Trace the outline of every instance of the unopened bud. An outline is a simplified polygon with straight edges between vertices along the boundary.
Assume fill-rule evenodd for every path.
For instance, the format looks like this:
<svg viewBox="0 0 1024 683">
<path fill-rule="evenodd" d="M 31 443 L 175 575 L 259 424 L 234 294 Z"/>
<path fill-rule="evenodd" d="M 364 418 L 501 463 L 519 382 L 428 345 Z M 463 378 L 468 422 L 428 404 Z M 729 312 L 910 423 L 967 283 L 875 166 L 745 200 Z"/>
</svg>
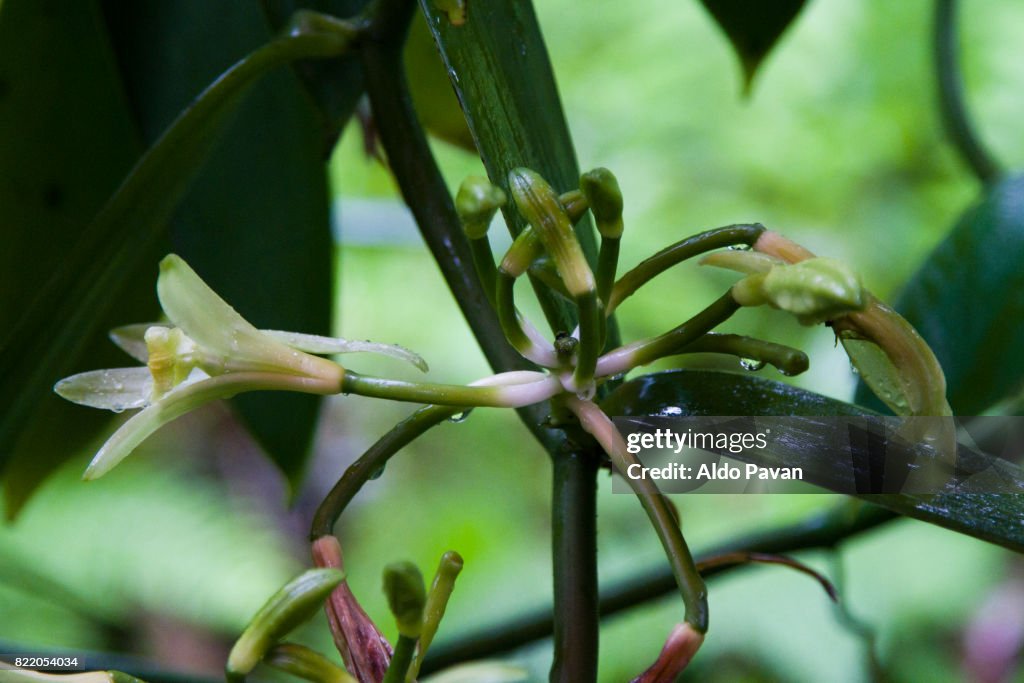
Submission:
<svg viewBox="0 0 1024 683">
<path fill-rule="evenodd" d="M 319 568 L 308 570 L 292 580 L 271 597 L 255 615 L 231 650 L 226 667 L 229 676 L 243 676 L 249 673 L 276 642 L 314 614 L 323 604 L 328 595 L 344 578 L 344 572 L 331 568 Z"/>
<path fill-rule="evenodd" d="M 423 625 L 423 613 L 426 600 L 426 591 L 421 571 L 411 562 L 399 562 L 387 566 L 384 571 L 384 590 L 391 611 L 395 618 L 400 635 L 410 638 L 419 638 Z"/>
<path fill-rule="evenodd" d="M 500 188 L 490 183 L 489 179 L 479 176 L 469 176 L 463 181 L 455 198 L 455 206 L 464 230 L 468 238 L 474 240 L 483 238 L 487 233 L 490 224 L 495 214 L 506 202 L 506 195 Z"/>
<path fill-rule="evenodd" d="M 621 237 L 623 230 L 623 198 L 617 180 L 612 172 L 605 168 L 597 168 L 582 175 L 580 181 L 581 190 L 586 197 L 588 201 L 599 231 L 602 237 L 617 239 Z"/>
</svg>

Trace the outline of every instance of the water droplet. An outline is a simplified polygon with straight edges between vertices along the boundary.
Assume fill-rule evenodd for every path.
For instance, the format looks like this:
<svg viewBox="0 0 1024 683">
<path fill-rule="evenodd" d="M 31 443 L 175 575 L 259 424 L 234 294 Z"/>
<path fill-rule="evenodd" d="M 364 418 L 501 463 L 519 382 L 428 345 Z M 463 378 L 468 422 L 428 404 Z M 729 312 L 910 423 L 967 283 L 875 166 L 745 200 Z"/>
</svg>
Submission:
<svg viewBox="0 0 1024 683">
<path fill-rule="evenodd" d="M 681 407 L 675 406 L 669 406 L 662 408 L 658 415 L 661 416 L 675 416 L 682 415 L 683 411 Z"/>
<path fill-rule="evenodd" d="M 120 413 L 124 412 L 126 406 L 119 404 L 110 407 L 110 410 L 115 413 Z"/>
<path fill-rule="evenodd" d="M 783 367 L 781 367 L 777 370 L 783 375 L 789 377 L 794 376 L 799 373 L 791 371 Z"/>
<path fill-rule="evenodd" d="M 765 361 L 746 358 L 741 358 L 739 362 L 741 367 L 745 370 L 753 372 L 761 370 L 766 365 Z"/>
<path fill-rule="evenodd" d="M 730 250 L 739 251 L 747 251 L 751 250 L 751 246 L 747 244 L 737 244 L 735 245 L 731 245 L 727 248 Z"/>
<path fill-rule="evenodd" d="M 592 384 L 588 387 L 580 390 L 576 392 L 577 398 L 584 401 L 588 401 L 594 398 L 596 394 L 596 386 Z"/>
<path fill-rule="evenodd" d="M 859 375 L 859 371 L 857 367 L 851 362 L 850 364 L 850 368 L 851 372 L 855 375 Z"/>
<path fill-rule="evenodd" d="M 385 465 L 383 465 L 372 472 L 369 477 L 370 480 L 375 480 L 380 478 L 384 474 L 385 470 Z"/>
<path fill-rule="evenodd" d="M 470 415 L 473 409 L 471 408 L 454 414 L 448 418 L 448 422 L 455 424 L 461 423 L 466 421 Z"/>
</svg>

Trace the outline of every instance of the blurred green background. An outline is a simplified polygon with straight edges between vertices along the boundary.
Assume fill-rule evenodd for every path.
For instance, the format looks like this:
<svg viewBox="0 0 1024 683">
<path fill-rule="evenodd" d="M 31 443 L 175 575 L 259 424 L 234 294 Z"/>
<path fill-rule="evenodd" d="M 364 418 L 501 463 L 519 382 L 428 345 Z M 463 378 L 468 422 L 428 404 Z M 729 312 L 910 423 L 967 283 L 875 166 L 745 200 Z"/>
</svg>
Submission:
<svg viewBox="0 0 1024 683">
<path fill-rule="evenodd" d="M 607 166 L 618 175 L 626 200 L 625 268 L 679 237 L 727 223 L 758 220 L 818 252 L 851 261 L 881 298 L 891 297 L 979 190 L 943 137 L 935 106 L 929 42 L 931 1 L 813 0 L 762 68 L 749 101 L 740 99 L 739 68 L 726 42 L 697 2 L 580 3 L 538 0 L 537 5 L 582 167 Z M 326 405 L 307 482 L 289 510 L 283 483 L 223 405 L 177 422 L 104 480 L 86 485 L 78 481 L 87 453 L 47 483 L 14 524 L 0 530 L 0 639 L 30 646 L 130 651 L 197 674 L 218 672 L 233 635 L 271 592 L 308 561 L 304 536 L 315 504 L 344 468 L 393 423 L 410 412 L 409 406 L 339 396 Z M 437 642 L 550 602 L 549 470 L 546 457 L 512 413 L 479 409 L 462 423 L 443 425 L 412 445 L 360 494 L 338 527 L 352 586 L 373 618 L 395 636 L 380 589 L 380 571 L 386 562 L 410 558 L 429 574 L 445 549 L 458 549 L 467 562 Z M 919 523 L 900 521 L 848 544 L 832 556 L 817 552 L 804 558 L 829 573 L 843 565 L 846 607 L 877 634 L 877 651 L 887 675 L 894 681 L 955 681 L 964 678 L 965 630 L 987 613 L 987 600 L 1021 592 L 1020 562 L 993 546 Z M 489 372 L 383 167 L 364 156 L 361 133 L 350 125 L 331 159 L 337 258 L 335 331 L 342 336 L 400 343 L 424 355 L 435 381 L 466 382 Z M 694 680 L 867 681 L 866 640 L 841 621 L 823 593 L 806 577 L 777 568 L 755 568 L 711 583 L 712 631 L 695 665 Z M 963 14 L 963 63 L 970 104 L 986 140 L 1008 166 L 1024 161 L 1024 80 L 1019 45 L 1024 3 L 970 3 Z M 836 501 L 832 496 L 677 496 L 687 538 L 697 550 L 734 535 L 792 520 Z M 666 274 L 620 309 L 625 340 L 656 334 L 687 318 L 729 285 L 730 277 L 691 266 Z M 608 477 L 602 477 L 599 524 L 601 581 L 609 582 L 663 562 L 659 545 L 634 498 L 611 494 Z M 601 680 L 624 681 L 650 664 L 682 609 L 669 597 L 606 621 L 601 640 Z M 841 399 L 851 398 L 855 379 L 827 329 L 803 329 L 779 314 L 746 310 L 725 328 L 798 345 L 811 355 L 812 369 L 795 383 Z M 439 142 L 436 149 L 451 188 L 482 167 L 472 155 Z M 550 661 L 550 642 L 510 654 L 543 680 Z M 354 357 L 348 363 L 361 371 L 407 376 L 398 364 Z M 309 643 L 333 651 L 321 619 L 302 632 Z M 738 364 L 699 357 L 691 362 L 739 371 Z"/>
</svg>

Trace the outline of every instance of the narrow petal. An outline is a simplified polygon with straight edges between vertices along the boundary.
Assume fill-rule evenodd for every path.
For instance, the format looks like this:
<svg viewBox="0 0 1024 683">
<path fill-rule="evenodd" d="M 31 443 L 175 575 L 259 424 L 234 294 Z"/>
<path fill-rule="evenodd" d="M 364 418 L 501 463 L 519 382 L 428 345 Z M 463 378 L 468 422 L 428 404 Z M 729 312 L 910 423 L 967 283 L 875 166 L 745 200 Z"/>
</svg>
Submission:
<svg viewBox="0 0 1024 683">
<path fill-rule="evenodd" d="M 231 359 L 236 366 L 255 371 L 284 371 L 315 377 L 338 376 L 339 368 L 328 360 L 293 350 L 255 328 L 218 295 L 178 255 L 170 254 L 161 261 L 157 289 L 161 304 L 169 319 L 193 340 L 210 351 Z"/>
<path fill-rule="evenodd" d="M 414 352 L 399 345 L 362 341 L 276 330 L 262 330 L 263 333 L 290 347 L 307 353 L 318 354 L 339 354 L 359 352 L 373 353 L 387 356 L 408 362 L 423 372 L 427 372 L 429 368 L 425 360 L 419 355 Z"/>
<path fill-rule="evenodd" d="M 327 393 L 332 388 L 326 383 L 315 379 L 270 373 L 231 373 L 182 384 L 125 422 L 104 444 L 86 469 L 83 479 L 97 479 L 118 464 L 140 444 L 162 426 L 184 414 L 214 400 L 231 397 L 241 392 L 261 390 L 285 390 L 309 393 Z"/>
<path fill-rule="evenodd" d="M 143 363 L 148 363 L 148 351 L 145 339 L 145 333 L 151 327 L 169 327 L 169 323 L 137 323 L 112 329 L 108 334 L 111 341 L 122 350 L 135 359 Z"/>
<path fill-rule="evenodd" d="M 126 368 L 98 370 L 80 373 L 61 380 L 54 387 L 54 391 L 63 398 L 72 402 L 96 408 L 111 410 L 115 412 L 144 407 L 149 401 L 152 389 L 152 378 L 147 367 Z"/>
</svg>

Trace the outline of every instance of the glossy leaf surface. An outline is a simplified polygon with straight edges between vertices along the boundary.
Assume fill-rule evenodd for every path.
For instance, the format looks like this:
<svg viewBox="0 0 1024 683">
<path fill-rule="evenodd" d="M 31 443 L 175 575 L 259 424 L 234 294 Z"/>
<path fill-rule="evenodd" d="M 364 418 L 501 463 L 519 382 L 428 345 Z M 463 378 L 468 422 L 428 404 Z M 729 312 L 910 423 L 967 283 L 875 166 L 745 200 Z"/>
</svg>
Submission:
<svg viewBox="0 0 1024 683">
<path fill-rule="evenodd" d="M 851 416 L 876 414 L 871 411 L 785 384 L 746 375 L 709 371 L 679 370 L 652 374 L 624 383 L 604 401 L 602 406 L 609 415 L 636 416 L 644 415 L 715 416 L 741 415 L 754 416 Z M 885 494 L 864 495 L 864 499 L 904 515 L 944 527 L 1019 551 L 1024 551 L 1024 508 L 1018 495 L 978 493 L 974 494 L 940 494 L 931 495 Z M 823 470 L 835 469 L 837 477 L 841 476 L 840 469 L 851 467 L 817 448 L 801 450 L 798 443 L 788 456 L 818 463 Z M 1018 469 L 1016 476 L 1018 482 L 1024 481 Z"/>
</svg>

